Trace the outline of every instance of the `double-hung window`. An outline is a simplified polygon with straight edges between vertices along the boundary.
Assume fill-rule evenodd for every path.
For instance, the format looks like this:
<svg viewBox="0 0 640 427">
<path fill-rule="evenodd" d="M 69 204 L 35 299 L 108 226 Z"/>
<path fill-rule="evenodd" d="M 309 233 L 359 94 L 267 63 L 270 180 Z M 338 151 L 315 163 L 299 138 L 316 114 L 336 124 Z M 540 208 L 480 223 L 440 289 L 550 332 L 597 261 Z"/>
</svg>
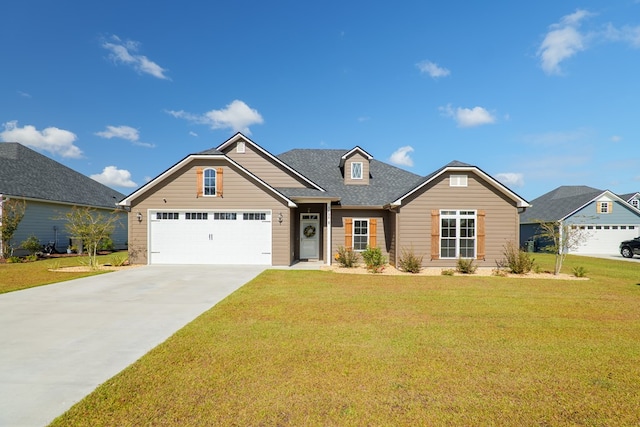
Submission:
<svg viewBox="0 0 640 427">
<path fill-rule="evenodd" d="M 216 196 L 216 170 L 211 168 L 204 170 L 203 179 L 204 180 L 203 184 L 204 196 Z"/>
<path fill-rule="evenodd" d="M 366 250 L 369 240 L 369 219 L 354 219 L 353 222 L 353 246 L 352 246 L 355 251 L 362 251 Z"/>
<path fill-rule="evenodd" d="M 476 211 L 456 210 L 442 210 L 440 213 L 440 258 L 476 258 L 476 232 L 477 216 Z"/>
</svg>

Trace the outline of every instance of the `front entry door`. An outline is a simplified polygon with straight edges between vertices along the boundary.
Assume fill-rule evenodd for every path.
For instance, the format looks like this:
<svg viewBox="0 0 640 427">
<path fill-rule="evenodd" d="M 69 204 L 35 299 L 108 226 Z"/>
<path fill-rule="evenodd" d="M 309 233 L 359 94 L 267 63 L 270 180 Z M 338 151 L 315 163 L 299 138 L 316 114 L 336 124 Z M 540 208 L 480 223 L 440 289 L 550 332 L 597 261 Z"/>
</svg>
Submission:
<svg viewBox="0 0 640 427">
<path fill-rule="evenodd" d="M 300 259 L 319 259 L 319 214 L 307 213 L 305 214 L 301 214 L 300 219 Z"/>
</svg>

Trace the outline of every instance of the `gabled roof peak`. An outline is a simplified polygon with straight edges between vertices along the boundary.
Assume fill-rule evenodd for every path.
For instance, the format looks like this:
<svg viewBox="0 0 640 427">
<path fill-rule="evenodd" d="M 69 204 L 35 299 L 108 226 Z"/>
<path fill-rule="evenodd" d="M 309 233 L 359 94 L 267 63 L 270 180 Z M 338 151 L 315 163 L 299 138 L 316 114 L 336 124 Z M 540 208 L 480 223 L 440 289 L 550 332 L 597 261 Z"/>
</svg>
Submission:
<svg viewBox="0 0 640 427">
<path fill-rule="evenodd" d="M 349 157 L 355 153 L 358 152 L 370 161 L 373 159 L 373 156 L 360 147 L 356 146 L 341 156 L 340 163 L 340 167 L 343 167 L 346 160 Z"/>
</svg>

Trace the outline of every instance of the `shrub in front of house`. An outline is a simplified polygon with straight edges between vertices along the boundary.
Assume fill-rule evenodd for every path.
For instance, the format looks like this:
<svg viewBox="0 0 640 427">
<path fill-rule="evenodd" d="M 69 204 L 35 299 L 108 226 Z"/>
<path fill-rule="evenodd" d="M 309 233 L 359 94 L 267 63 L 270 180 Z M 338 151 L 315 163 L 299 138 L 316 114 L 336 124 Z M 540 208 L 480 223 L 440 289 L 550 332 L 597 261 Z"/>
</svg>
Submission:
<svg viewBox="0 0 640 427">
<path fill-rule="evenodd" d="M 351 248 L 347 248 L 340 246 L 335 256 L 336 261 L 338 262 L 341 267 L 350 268 L 356 266 L 359 260 L 359 254 Z"/>
<path fill-rule="evenodd" d="M 498 269 L 505 269 L 514 274 L 527 274 L 536 267 L 535 260 L 531 257 L 530 253 L 518 248 L 514 242 L 510 241 L 505 244 L 503 251 L 504 259 L 497 262 Z"/>
<path fill-rule="evenodd" d="M 463 274 L 472 274 L 476 272 L 477 268 L 472 259 L 463 258 L 459 258 L 456 265 L 456 271 Z"/>
<path fill-rule="evenodd" d="M 410 249 L 403 248 L 401 251 L 401 255 L 398 261 L 398 266 L 400 270 L 411 273 L 415 274 L 421 272 L 422 266 L 423 256 L 419 256 L 415 254 L 412 246 Z"/>
<path fill-rule="evenodd" d="M 362 257 L 368 270 L 373 273 L 381 273 L 384 269 L 386 262 L 387 261 L 380 248 L 367 246 L 366 250 L 362 252 Z"/>
<path fill-rule="evenodd" d="M 36 236 L 32 234 L 25 241 L 21 242 L 20 247 L 23 249 L 28 251 L 30 255 L 34 255 L 38 252 L 42 251 L 42 245 L 39 240 Z"/>
</svg>

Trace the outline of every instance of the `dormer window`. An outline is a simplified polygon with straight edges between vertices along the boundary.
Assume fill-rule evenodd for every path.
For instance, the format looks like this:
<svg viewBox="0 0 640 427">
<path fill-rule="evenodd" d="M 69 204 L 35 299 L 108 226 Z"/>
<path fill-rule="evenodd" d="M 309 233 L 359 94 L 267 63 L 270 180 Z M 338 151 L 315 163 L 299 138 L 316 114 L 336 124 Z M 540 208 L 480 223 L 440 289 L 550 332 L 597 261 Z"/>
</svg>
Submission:
<svg viewBox="0 0 640 427">
<path fill-rule="evenodd" d="M 361 162 L 352 162 L 351 165 L 351 179 L 362 179 L 363 177 L 363 163 Z"/>
<path fill-rule="evenodd" d="M 631 205 L 636 208 L 638 209 L 640 205 L 639 202 L 639 200 L 634 198 L 634 199 L 631 200 Z"/>
<path fill-rule="evenodd" d="M 450 187 L 467 187 L 468 185 L 468 179 L 467 175 L 451 175 L 449 180 L 450 182 Z"/>
</svg>

